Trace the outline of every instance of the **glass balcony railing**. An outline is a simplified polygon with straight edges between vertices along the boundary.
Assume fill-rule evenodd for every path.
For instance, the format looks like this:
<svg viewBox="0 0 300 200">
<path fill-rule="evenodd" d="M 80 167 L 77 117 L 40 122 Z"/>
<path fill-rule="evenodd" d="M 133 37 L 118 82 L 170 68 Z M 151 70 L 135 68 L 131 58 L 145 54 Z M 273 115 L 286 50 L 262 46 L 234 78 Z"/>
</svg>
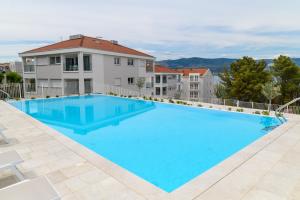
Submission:
<svg viewBox="0 0 300 200">
<path fill-rule="evenodd" d="M 78 71 L 78 65 L 64 65 L 64 71 L 70 72 L 74 71 L 72 72 L 76 71 L 74 72 Z"/>
</svg>

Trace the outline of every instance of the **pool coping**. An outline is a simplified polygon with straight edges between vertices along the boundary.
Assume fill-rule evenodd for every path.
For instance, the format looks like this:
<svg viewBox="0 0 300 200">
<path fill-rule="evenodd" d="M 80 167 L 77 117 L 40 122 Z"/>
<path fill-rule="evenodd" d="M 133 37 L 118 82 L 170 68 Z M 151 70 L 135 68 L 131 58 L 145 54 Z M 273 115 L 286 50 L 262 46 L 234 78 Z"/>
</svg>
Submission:
<svg viewBox="0 0 300 200">
<path fill-rule="evenodd" d="M 293 127 L 293 122 L 289 121 L 273 130 L 264 136 L 255 141 L 208 170 L 188 182 L 172 192 L 168 193 L 155 186 L 105 158 L 64 135 L 61 133 L 51 128 L 34 118 L 19 110 L 8 103 L 7 104 L 16 111 L 22 114 L 31 120 L 42 129 L 71 150 L 78 155 L 82 157 L 101 170 L 113 177 L 117 180 L 125 185 L 132 190 L 148 199 L 193 199 L 199 196 L 228 175 L 238 168 L 244 163 L 253 157 L 259 152 L 272 143 L 286 132 L 289 128 Z"/>
</svg>

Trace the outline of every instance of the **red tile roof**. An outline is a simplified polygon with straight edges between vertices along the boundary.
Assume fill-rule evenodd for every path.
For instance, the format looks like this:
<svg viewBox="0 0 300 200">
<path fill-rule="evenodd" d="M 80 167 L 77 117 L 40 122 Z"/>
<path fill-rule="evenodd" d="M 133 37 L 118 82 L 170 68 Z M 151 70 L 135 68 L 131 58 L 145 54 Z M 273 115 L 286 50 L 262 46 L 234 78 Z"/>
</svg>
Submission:
<svg viewBox="0 0 300 200">
<path fill-rule="evenodd" d="M 205 74 L 208 70 L 209 69 L 203 68 L 185 68 L 183 69 L 176 69 L 176 71 L 183 74 L 183 76 L 189 76 L 190 73 L 199 73 L 201 76 Z"/>
<path fill-rule="evenodd" d="M 166 66 L 156 65 L 155 68 L 155 73 L 177 73 L 175 74 L 181 73 L 177 71 L 167 67 Z"/>
<path fill-rule="evenodd" d="M 94 49 L 111 52 L 127 54 L 141 56 L 149 57 L 153 58 L 153 56 L 144 53 L 118 44 L 113 44 L 111 41 L 95 38 L 84 36 L 80 37 L 82 38 L 71 39 L 60 42 L 42 47 L 34 49 L 24 52 L 22 53 L 35 53 L 49 51 L 62 49 L 77 48 L 81 47 L 84 48 Z"/>
</svg>

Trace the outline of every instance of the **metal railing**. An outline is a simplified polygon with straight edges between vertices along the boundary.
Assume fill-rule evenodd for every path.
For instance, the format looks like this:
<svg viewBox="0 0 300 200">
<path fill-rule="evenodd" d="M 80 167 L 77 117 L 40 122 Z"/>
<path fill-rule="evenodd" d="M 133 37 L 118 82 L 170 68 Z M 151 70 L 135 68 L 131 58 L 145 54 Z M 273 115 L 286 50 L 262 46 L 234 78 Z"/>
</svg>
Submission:
<svg viewBox="0 0 300 200">
<path fill-rule="evenodd" d="M 0 84 L 0 99 L 6 99 L 8 95 L 12 98 L 17 98 L 15 99 L 23 98 L 42 97 L 40 98 L 59 96 L 66 96 L 70 95 L 79 94 L 79 91 L 71 94 L 68 93 L 67 89 L 71 89 L 69 87 L 57 86 L 38 86 L 34 83 L 14 83 L 10 84 Z M 192 101 L 202 103 L 221 105 L 227 107 L 247 108 L 251 109 L 275 111 L 275 112 L 279 117 L 280 113 L 300 114 L 300 106 L 295 104 L 300 98 L 298 98 L 284 105 L 272 104 L 270 105 L 267 103 L 249 102 L 232 99 L 206 98 L 197 98 Z M 140 90 L 134 85 L 127 88 L 105 84 L 100 86 L 101 89 L 97 89 L 95 92 L 91 87 L 92 93 L 102 93 L 121 96 L 144 97 L 163 98 L 155 95 L 154 88 L 144 88 Z M 172 95 L 168 93 L 165 97 L 176 100 L 191 101 L 190 97 L 182 90 L 179 95 L 178 92 L 174 92 Z M 72 85 L 75 87 L 76 91 L 78 90 L 78 86 Z"/>
<path fill-rule="evenodd" d="M 282 113 L 281 111 L 285 109 L 287 109 L 289 112 L 289 106 L 297 102 L 298 101 L 300 101 L 300 97 L 296 98 L 289 102 L 281 106 L 275 110 L 275 116 L 280 119 L 281 118 L 283 118 L 285 120 L 287 119 L 283 116 L 285 115 L 280 114 Z"/>
</svg>

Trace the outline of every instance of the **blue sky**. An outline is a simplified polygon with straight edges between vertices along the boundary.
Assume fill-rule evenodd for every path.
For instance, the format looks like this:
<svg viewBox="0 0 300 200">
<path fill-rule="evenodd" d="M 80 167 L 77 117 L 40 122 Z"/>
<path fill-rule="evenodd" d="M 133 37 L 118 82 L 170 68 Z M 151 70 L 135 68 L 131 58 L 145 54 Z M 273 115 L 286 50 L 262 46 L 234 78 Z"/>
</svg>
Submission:
<svg viewBox="0 0 300 200">
<path fill-rule="evenodd" d="M 275 0 L 177 0 L 111 0 L 107 1 L 101 0 L 19 0 L 1 0 L 0 5 L 1 9 L 0 16 L 0 62 L 18 59 L 18 53 L 27 50 L 66 39 L 70 35 L 79 33 L 91 36 L 99 36 L 109 40 L 117 40 L 122 44 L 141 50 L 156 56 L 158 60 L 188 57 L 205 57 L 209 58 L 220 57 L 237 58 L 245 55 L 257 58 L 272 58 L 282 54 L 300 58 L 300 11 L 300 0 L 287 0 L 283 1 Z"/>
</svg>

